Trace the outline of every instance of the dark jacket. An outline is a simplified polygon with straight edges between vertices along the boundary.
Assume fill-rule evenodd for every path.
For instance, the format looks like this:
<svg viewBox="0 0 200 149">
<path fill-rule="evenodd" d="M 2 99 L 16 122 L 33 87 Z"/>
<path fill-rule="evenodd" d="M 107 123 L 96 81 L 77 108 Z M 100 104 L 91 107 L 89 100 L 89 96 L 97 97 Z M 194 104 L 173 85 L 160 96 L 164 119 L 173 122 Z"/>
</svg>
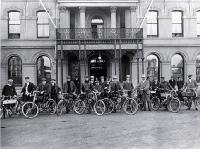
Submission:
<svg viewBox="0 0 200 149">
<path fill-rule="evenodd" d="M 59 92 L 62 90 L 58 87 L 59 86 L 55 84 L 55 85 L 50 84 L 49 86 L 50 88 L 50 94 L 52 99 L 54 99 L 58 98 Z"/>
<path fill-rule="evenodd" d="M 72 81 L 70 81 L 70 93 L 72 93 L 76 92 L 76 88 L 77 90 L 75 83 Z M 63 93 L 68 93 L 68 82 L 65 82 L 63 88 Z"/>
<path fill-rule="evenodd" d="M 184 81 L 180 80 L 182 81 L 177 81 L 177 85 L 179 91 L 180 90 L 182 89 L 184 85 Z"/>
<path fill-rule="evenodd" d="M 150 81 L 146 80 L 143 82 L 142 80 L 138 85 L 137 87 L 139 90 L 143 90 L 147 93 L 145 94 L 150 94 L 149 87 L 150 89 Z"/>
<path fill-rule="evenodd" d="M 122 87 L 119 81 L 115 82 L 110 82 L 110 91 L 117 91 L 122 90 Z"/>
<path fill-rule="evenodd" d="M 12 96 L 17 95 L 17 93 L 14 86 L 12 85 L 13 86 L 5 85 L 3 88 L 2 95 L 7 96 Z"/>
<path fill-rule="evenodd" d="M 44 91 L 46 94 L 50 95 L 51 89 L 50 90 L 50 86 L 47 82 L 44 86 L 42 83 L 40 83 L 37 88 L 36 90 L 42 92 L 40 91 Z"/>
<path fill-rule="evenodd" d="M 173 87 L 171 88 L 175 88 L 176 82 L 175 80 L 169 80 L 169 84 Z"/>
<path fill-rule="evenodd" d="M 86 82 L 82 84 L 81 87 L 81 91 L 83 92 L 90 91 L 94 91 L 95 89 L 94 90 L 94 85 L 89 82 L 87 84 Z"/>
<path fill-rule="evenodd" d="M 36 87 L 33 83 L 29 82 L 28 89 L 27 88 L 28 93 L 33 93 L 33 92 L 36 88 Z M 21 93 L 25 94 L 26 92 L 27 83 L 25 83 L 24 87 L 22 89 Z"/>
<path fill-rule="evenodd" d="M 133 86 L 132 82 L 130 82 L 124 81 L 122 85 L 124 90 L 133 90 L 134 87 Z"/>
<path fill-rule="evenodd" d="M 157 81 L 158 82 L 152 81 L 154 82 L 151 82 L 150 86 L 151 90 L 159 89 L 161 87 L 159 82 Z"/>
</svg>

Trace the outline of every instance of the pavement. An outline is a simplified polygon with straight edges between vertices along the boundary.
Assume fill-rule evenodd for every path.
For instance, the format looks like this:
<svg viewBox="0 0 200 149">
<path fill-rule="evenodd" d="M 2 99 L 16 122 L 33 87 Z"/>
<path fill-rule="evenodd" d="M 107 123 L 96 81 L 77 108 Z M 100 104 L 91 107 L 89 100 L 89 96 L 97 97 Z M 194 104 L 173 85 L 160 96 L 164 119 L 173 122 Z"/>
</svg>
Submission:
<svg viewBox="0 0 200 149">
<path fill-rule="evenodd" d="M 93 114 L 77 115 L 72 113 L 70 114 L 65 114 L 61 116 L 43 114 L 33 119 L 27 119 L 20 117 L 9 118 L 1 120 L 1 141 L 2 149 L 200 149 L 200 111 L 187 111 L 183 109 L 178 113 L 171 113 L 167 111 L 147 112 L 143 111 L 139 111 L 134 115 L 127 115 L 124 113 L 116 113 L 108 115 L 97 116 Z"/>
</svg>

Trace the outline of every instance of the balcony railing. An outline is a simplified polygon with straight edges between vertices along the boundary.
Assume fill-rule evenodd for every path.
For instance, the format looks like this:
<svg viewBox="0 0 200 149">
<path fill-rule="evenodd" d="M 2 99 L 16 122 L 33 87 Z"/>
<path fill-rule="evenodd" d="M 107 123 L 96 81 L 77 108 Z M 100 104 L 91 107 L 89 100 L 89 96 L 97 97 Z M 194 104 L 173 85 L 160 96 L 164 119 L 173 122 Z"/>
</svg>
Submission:
<svg viewBox="0 0 200 149">
<path fill-rule="evenodd" d="M 142 39 L 143 37 L 143 30 L 138 28 L 97 28 L 77 28 L 73 29 L 65 28 L 61 28 L 57 29 L 57 40 L 85 40 L 94 40 L 116 39 Z"/>
</svg>

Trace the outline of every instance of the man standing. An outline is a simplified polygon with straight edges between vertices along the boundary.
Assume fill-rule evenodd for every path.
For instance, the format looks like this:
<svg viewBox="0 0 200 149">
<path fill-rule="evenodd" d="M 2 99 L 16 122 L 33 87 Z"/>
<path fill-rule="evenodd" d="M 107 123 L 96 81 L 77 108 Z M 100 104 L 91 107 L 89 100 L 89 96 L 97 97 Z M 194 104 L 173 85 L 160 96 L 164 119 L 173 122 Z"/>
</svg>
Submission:
<svg viewBox="0 0 200 149">
<path fill-rule="evenodd" d="M 58 99 L 59 95 L 60 93 L 61 95 L 61 90 L 56 83 L 56 80 L 55 79 L 51 79 L 50 90 L 50 95 L 51 99 L 53 99 L 57 104 L 59 101 L 59 97 Z"/>
<path fill-rule="evenodd" d="M 122 84 L 123 89 L 125 90 L 132 91 L 134 88 L 132 82 L 130 80 L 130 75 L 126 75 L 126 82 L 125 80 Z"/>
<path fill-rule="evenodd" d="M 177 86 L 179 91 L 183 88 L 184 84 L 184 82 L 181 77 L 178 77 Z"/>
<path fill-rule="evenodd" d="M 48 97 L 50 97 L 50 90 L 51 92 L 49 84 L 46 82 L 46 78 L 42 78 L 42 81 L 38 86 L 36 90 L 40 92 L 38 97 L 39 97 L 38 101 L 41 102 L 45 102 Z"/>
<path fill-rule="evenodd" d="M 162 93 L 167 91 L 173 89 L 169 83 L 170 82 L 165 81 L 165 77 L 161 77 L 161 84 L 160 82 L 161 91 Z"/>
<path fill-rule="evenodd" d="M 171 80 L 170 78 L 169 83 L 173 89 L 175 89 L 176 83 L 176 81 L 175 81 L 173 76 L 171 76 Z"/>
<path fill-rule="evenodd" d="M 91 83 L 91 81 L 89 81 L 89 77 L 87 76 L 85 76 L 85 81 L 81 86 L 81 91 L 84 92 L 89 92 L 94 90 L 94 87 Z"/>
<path fill-rule="evenodd" d="M 188 79 L 186 83 L 184 85 L 183 89 L 187 91 L 185 92 L 193 92 L 194 94 L 193 101 L 195 106 L 195 110 L 198 110 L 197 106 L 197 102 L 195 96 L 196 98 L 197 92 L 197 90 L 198 86 L 196 80 L 192 79 L 192 75 L 190 75 L 192 74 L 188 75 Z M 189 111 L 191 107 L 188 107 L 188 109 Z"/>
<path fill-rule="evenodd" d="M 74 94 L 75 96 L 76 92 L 77 89 L 75 84 L 72 80 L 71 82 L 71 77 L 69 76 L 67 76 L 67 82 L 64 83 L 63 92 L 64 93 Z"/>
<path fill-rule="evenodd" d="M 144 110 L 147 111 L 147 110 L 151 111 L 150 100 L 150 90 L 149 92 L 150 85 L 149 81 L 146 80 L 145 74 L 142 74 L 141 79 L 142 77 L 142 80 L 138 85 L 137 87 L 140 93 L 142 100 L 144 104 Z"/>
<path fill-rule="evenodd" d="M 113 76 L 113 81 L 110 82 L 110 90 L 111 92 L 115 92 L 119 91 L 123 89 L 119 81 L 117 81 L 117 76 Z"/>
<path fill-rule="evenodd" d="M 23 101 L 26 101 L 24 102 L 28 101 L 32 101 L 32 96 L 31 96 L 33 92 L 36 88 L 36 86 L 31 82 L 30 81 L 30 77 L 26 76 L 28 77 L 25 77 L 25 84 L 23 88 L 22 89 L 21 94 L 22 92 Z"/>
<path fill-rule="evenodd" d="M 80 85 L 81 87 L 80 81 L 77 75 L 74 80 L 74 83 L 76 87 L 76 93 L 79 94 L 80 92 Z"/>
</svg>

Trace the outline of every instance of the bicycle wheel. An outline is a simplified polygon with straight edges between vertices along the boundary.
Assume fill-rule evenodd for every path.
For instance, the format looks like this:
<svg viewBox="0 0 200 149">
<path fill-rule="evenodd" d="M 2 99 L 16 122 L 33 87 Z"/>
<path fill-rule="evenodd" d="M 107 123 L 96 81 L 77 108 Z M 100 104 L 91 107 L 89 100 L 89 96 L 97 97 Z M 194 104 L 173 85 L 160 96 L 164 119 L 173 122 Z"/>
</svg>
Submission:
<svg viewBox="0 0 200 149">
<path fill-rule="evenodd" d="M 48 99 L 47 104 L 47 111 L 51 114 L 55 114 L 56 112 L 57 107 L 56 102 L 52 99 Z"/>
<path fill-rule="evenodd" d="M 81 100 L 77 100 L 74 104 L 74 111 L 78 114 L 83 114 L 86 108 L 86 106 L 85 102 Z"/>
<path fill-rule="evenodd" d="M 180 111 L 181 104 L 179 99 L 178 98 L 174 98 L 170 100 L 169 105 L 169 111 L 175 113 L 176 113 Z"/>
<path fill-rule="evenodd" d="M 3 107 L 1 107 L 0 110 L 0 120 L 3 116 Z"/>
<path fill-rule="evenodd" d="M 156 97 L 154 97 L 152 98 L 150 104 L 151 102 L 151 108 L 155 111 L 157 111 L 159 109 L 160 105 L 160 99 Z"/>
<path fill-rule="evenodd" d="M 109 98 L 106 98 L 103 100 L 106 106 L 106 113 L 109 114 L 113 112 L 114 110 L 114 106 L 115 106 L 113 101 Z"/>
<path fill-rule="evenodd" d="M 138 104 L 134 99 L 130 98 L 129 98 L 127 99 L 126 99 L 123 105 L 123 109 L 126 114 L 133 115 L 137 112 L 138 108 Z"/>
<path fill-rule="evenodd" d="M 94 112 L 98 115 L 100 116 L 104 114 L 106 109 L 105 103 L 101 100 L 98 100 L 94 105 Z"/>
<path fill-rule="evenodd" d="M 63 112 L 66 107 L 66 105 L 64 101 L 62 100 L 60 100 L 57 106 L 57 115 L 60 115 L 58 116 L 62 115 Z"/>
<path fill-rule="evenodd" d="M 190 98 L 184 97 L 183 100 L 184 98 L 185 106 L 187 106 L 189 108 L 193 107 L 192 106 L 192 99 Z"/>
<path fill-rule="evenodd" d="M 196 103 L 196 107 L 199 111 L 200 109 L 200 96 L 196 97 L 195 101 Z"/>
<path fill-rule="evenodd" d="M 30 118 L 35 118 L 38 114 L 39 113 L 39 109 L 37 105 L 32 102 L 26 102 L 22 107 L 22 114 L 27 118 L 32 119 Z"/>
</svg>

